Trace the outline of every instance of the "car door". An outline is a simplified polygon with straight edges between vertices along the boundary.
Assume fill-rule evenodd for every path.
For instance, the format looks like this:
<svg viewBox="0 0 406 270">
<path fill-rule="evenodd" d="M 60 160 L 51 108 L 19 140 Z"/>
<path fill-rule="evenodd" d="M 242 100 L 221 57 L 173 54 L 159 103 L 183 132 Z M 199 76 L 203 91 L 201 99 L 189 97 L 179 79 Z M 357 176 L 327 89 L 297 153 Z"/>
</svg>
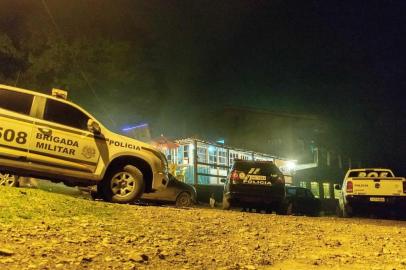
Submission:
<svg viewBox="0 0 406 270">
<path fill-rule="evenodd" d="M 296 193 L 296 201 L 298 212 L 302 213 L 303 214 L 307 213 L 310 208 L 309 205 L 309 199 L 306 195 L 306 189 L 302 188 L 297 188 Z"/>
<path fill-rule="evenodd" d="M 304 212 L 307 214 L 312 215 L 317 214 L 320 210 L 320 201 L 317 197 L 316 199 L 315 197 L 311 191 L 307 189 L 304 189 L 305 196 L 303 205 L 305 206 Z"/>
<path fill-rule="evenodd" d="M 95 171 L 100 155 L 96 142 L 97 141 L 93 133 L 88 130 L 87 125 L 90 116 L 76 106 L 62 100 L 44 97 L 42 103 L 44 104 L 40 119 L 35 120 L 30 147 L 29 160 L 34 163 L 38 163 L 74 171 L 81 171 L 91 173 Z"/>
<path fill-rule="evenodd" d="M 31 94 L 0 87 L 0 158 L 1 160 L 0 167 L 18 167 L 18 165 L 26 162 L 30 137 L 32 133 L 34 118 L 30 116 L 31 111 L 34 98 L 35 97 Z"/>
</svg>

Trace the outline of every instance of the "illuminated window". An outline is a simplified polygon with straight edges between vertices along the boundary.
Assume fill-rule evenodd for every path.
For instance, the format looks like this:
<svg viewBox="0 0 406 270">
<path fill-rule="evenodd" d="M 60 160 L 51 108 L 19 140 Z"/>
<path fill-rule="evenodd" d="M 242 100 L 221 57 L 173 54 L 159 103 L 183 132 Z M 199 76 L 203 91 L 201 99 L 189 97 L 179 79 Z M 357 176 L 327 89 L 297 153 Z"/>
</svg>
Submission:
<svg viewBox="0 0 406 270">
<path fill-rule="evenodd" d="M 338 190 L 334 188 L 334 197 L 335 199 L 339 199 L 341 195 L 341 190 Z"/>
<path fill-rule="evenodd" d="M 324 198 L 329 199 L 331 198 L 330 191 L 330 183 L 323 183 L 323 188 Z"/>
<path fill-rule="evenodd" d="M 217 159 L 217 152 L 218 152 L 216 148 L 213 147 L 208 149 L 210 150 L 208 151 L 209 155 L 209 163 L 214 164 L 216 164 L 218 160 Z"/>
<path fill-rule="evenodd" d="M 317 182 L 311 182 L 310 185 L 311 183 L 310 187 L 312 188 L 310 188 L 315 197 L 318 198 L 320 197 L 319 187 L 319 183 Z"/>
<path fill-rule="evenodd" d="M 184 158 L 188 158 L 189 156 L 189 147 L 190 146 L 187 145 L 183 146 L 184 151 L 183 152 L 184 156 L 183 154 Z"/>
<path fill-rule="evenodd" d="M 307 182 L 303 181 L 300 181 L 299 186 L 302 187 L 307 188 Z"/>
<path fill-rule="evenodd" d="M 225 149 L 219 149 L 218 154 L 218 160 L 219 164 L 224 165 L 228 164 L 227 163 L 227 153 Z"/>
<path fill-rule="evenodd" d="M 229 161 L 230 167 L 231 167 L 235 159 L 238 159 L 238 153 L 230 153 L 229 156 Z"/>
<path fill-rule="evenodd" d="M 207 163 L 207 149 L 202 147 L 198 147 L 197 150 L 198 161 L 201 162 Z"/>
</svg>

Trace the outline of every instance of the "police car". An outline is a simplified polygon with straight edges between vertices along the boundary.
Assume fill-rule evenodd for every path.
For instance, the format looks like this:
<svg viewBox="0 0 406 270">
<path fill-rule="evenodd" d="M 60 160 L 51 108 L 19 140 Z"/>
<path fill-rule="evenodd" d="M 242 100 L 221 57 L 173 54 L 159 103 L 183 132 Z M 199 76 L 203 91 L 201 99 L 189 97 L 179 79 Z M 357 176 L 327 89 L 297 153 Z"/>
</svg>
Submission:
<svg viewBox="0 0 406 270">
<path fill-rule="evenodd" d="M 163 154 L 150 145 L 112 132 L 107 129 L 90 114 L 77 105 L 67 100 L 67 92 L 55 89 L 52 96 L 32 91 L 4 85 L 0 85 L 0 181 L 10 185 L 15 180 L 15 176 L 27 176 L 64 183 L 69 186 L 86 186 L 97 185 L 100 196 L 107 201 L 122 203 L 131 203 L 145 193 L 149 193 L 167 188 L 168 180 L 167 160 Z"/>
<path fill-rule="evenodd" d="M 360 169 L 351 169 L 346 172 L 342 186 L 336 185 L 334 189 L 341 190 L 338 198 L 339 200 L 337 211 L 338 216 L 343 217 L 350 217 L 356 214 L 361 214 L 368 211 L 391 212 L 404 212 L 406 208 L 406 179 L 402 177 L 395 177 L 393 173 L 390 169 L 380 168 L 362 168 Z"/>
<path fill-rule="evenodd" d="M 285 199 L 286 192 L 285 189 L 285 181 L 284 176 L 277 166 L 271 161 L 235 160 L 230 173 L 227 178 L 221 180 L 224 184 L 222 208 L 226 210 L 236 206 L 245 208 L 264 209 L 268 212 L 275 211 L 280 214 L 287 214 L 288 205 Z"/>
</svg>

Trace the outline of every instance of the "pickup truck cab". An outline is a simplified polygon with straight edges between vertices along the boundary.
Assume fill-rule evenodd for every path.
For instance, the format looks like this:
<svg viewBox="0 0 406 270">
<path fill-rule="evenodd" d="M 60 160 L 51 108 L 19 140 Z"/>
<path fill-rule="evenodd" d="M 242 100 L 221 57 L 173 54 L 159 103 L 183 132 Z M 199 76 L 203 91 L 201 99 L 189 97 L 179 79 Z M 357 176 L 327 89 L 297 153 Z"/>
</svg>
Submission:
<svg viewBox="0 0 406 270">
<path fill-rule="evenodd" d="M 344 217 L 349 217 L 362 211 L 373 210 L 377 209 L 394 211 L 406 208 L 406 182 L 405 178 L 399 177 L 395 177 L 393 173 L 390 169 L 374 168 L 369 169 L 349 169 L 345 176 L 342 187 L 338 185 L 335 186 L 336 189 L 341 190 L 341 194 L 339 197 L 339 202 L 338 215 Z"/>
<path fill-rule="evenodd" d="M 131 203 L 143 194 L 166 188 L 168 181 L 167 161 L 164 155 L 149 144 L 117 134 L 107 129 L 90 114 L 77 105 L 67 100 L 67 93 L 63 91 L 54 91 L 54 95 L 48 95 L 28 90 L 4 85 L 0 85 L 0 174 L 10 180 L 11 175 L 26 176 L 50 180 L 56 182 L 62 182 L 69 186 L 88 186 L 97 185 L 101 197 L 108 201 L 120 203 Z"/>
</svg>

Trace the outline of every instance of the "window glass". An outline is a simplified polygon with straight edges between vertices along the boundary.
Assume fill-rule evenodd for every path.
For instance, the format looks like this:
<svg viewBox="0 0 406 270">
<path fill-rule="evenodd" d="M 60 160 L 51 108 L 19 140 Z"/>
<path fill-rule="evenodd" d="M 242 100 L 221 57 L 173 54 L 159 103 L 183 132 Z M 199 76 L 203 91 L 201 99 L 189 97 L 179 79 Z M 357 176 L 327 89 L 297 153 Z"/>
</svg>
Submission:
<svg viewBox="0 0 406 270">
<path fill-rule="evenodd" d="M 348 177 L 393 177 L 393 175 L 390 171 L 380 170 L 365 170 L 361 171 L 354 171 L 350 172 Z"/>
<path fill-rule="evenodd" d="M 202 147 L 198 147 L 197 150 L 198 161 L 201 162 L 207 163 L 208 162 L 207 157 L 207 148 Z"/>
<path fill-rule="evenodd" d="M 184 158 L 188 158 L 189 156 L 189 147 L 190 146 L 187 145 L 183 146 L 184 152 L 183 151 L 184 155 Z"/>
<path fill-rule="evenodd" d="M 18 92 L 2 89 L 0 89 L 0 108 L 23 114 L 29 115 L 31 108 L 33 99 L 33 95 L 28 94 L 24 93 Z"/>
<path fill-rule="evenodd" d="M 218 153 L 219 157 L 218 163 L 222 165 L 226 165 L 227 163 L 227 151 L 224 149 L 219 149 Z"/>
<path fill-rule="evenodd" d="M 314 198 L 314 197 L 313 193 L 309 190 L 306 189 L 306 197 L 313 198 Z"/>
<path fill-rule="evenodd" d="M 311 191 L 317 199 L 318 198 L 320 197 L 319 190 L 319 183 L 317 182 L 311 182 Z"/>
<path fill-rule="evenodd" d="M 214 164 L 218 163 L 217 162 L 217 148 L 210 146 L 209 147 L 208 151 L 209 155 L 209 163 Z"/>
<path fill-rule="evenodd" d="M 328 183 L 323 183 L 323 188 L 324 198 L 328 199 L 331 198 L 330 191 L 330 184 Z"/>
<path fill-rule="evenodd" d="M 295 188 L 291 188 L 287 187 L 286 191 L 287 195 L 295 196 L 296 194 L 296 189 Z"/>
<path fill-rule="evenodd" d="M 341 190 L 334 189 L 334 197 L 335 199 L 339 199 L 341 194 Z"/>
<path fill-rule="evenodd" d="M 234 164 L 233 169 L 240 171 L 241 171 L 247 174 L 249 173 L 253 174 L 253 169 L 259 170 L 254 173 L 254 174 L 271 176 L 272 175 L 280 175 L 282 174 L 279 169 L 275 166 L 273 162 L 269 161 L 265 162 L 257 161 L 236 161 Z"/>
<path fill-rule="evenodd" d="M 46 105 L 44 115 L 44 120 L 50 121 L 72 127 L 84 130 L 87 130 L 87 124 L 89 117 L 81 111 L 74 107 L 68 104 L 57 101 L 58 100 L 48 99 Z"/>
<path fill-rule="evenodd" d="M 307 182 L 303 181 L 300 181 L 299 186 L 302 187 L 307 188 Z"/>
<path fill-rule="evenodd" d="M 305 189 L 298 188 L 296 194 L 297 192 L 297 197 L 301 197 L 302 198 L 306 197 L 305 193 Z"/>
</svg>

